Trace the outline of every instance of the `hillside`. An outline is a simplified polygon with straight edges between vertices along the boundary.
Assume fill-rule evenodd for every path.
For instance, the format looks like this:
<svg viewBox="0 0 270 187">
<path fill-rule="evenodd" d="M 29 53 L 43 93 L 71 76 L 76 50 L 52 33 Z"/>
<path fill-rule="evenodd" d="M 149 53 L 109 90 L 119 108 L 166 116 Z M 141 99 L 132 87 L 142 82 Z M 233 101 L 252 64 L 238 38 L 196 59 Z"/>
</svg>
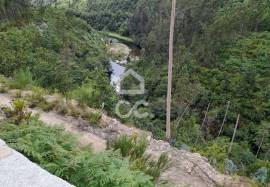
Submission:
<svg viewBox="0 0 270 187">
<path fill-rule="evenodd" d="M 169 186 L 177 186 L 181 185 L 198 186 L 204 187 L 217 185 L 222 186 L 253 186 L 248 180 L 243 178 L 233 178 L 229 176 L 223 175 L 218 172 L 209 164 L 207 159 L 197 154 L 171 147 L 169 143 L 159 140 L 153 139 L 151 133 L 142 131 L 133 127 L 128 127 L 115 119 L 103 114 L 98 123 L 91 120 L 94 116 L 89 118 L 74 116 L 74 112 L 63 114 L 59 110 L 59 106 L 64 98 L 59 95 L 40 95 L 48 105 L 54 105 L 49 111 L 44 111 L 40 108 L 24 108 L 24 111 L 29 111 L 34 115 L 38 115 L 40 122 L 31 119 L 29 124 L 20 124 L 20 126 L 14 126 L 2 122 L 0 126 L 1 131 L 0 136 L 10 145 L 19 151 L 31 158 L 56 175 L 65 179 L 77 186 L 87 186 L 86 183 L 79 183 L 76 180 L 67 178 L 65 174 L 58 173 L 57 168 L 60 163 L 55 163 L 55 171 L 49 164 L 45 165 L 44 161 L 40 162 L 40 158 L 34 154 L 39 154 L 45 159 L 42 152 L 38 153 L 43 149 L 37 147 L 31 148 L 28 141 L 35 137 L 38 132 L 36 128 L 41 128 L 42 133 L 46 131 L 53 133 L 58 128 L 62 128 L 66 131 L 68 136 L 75 136 L 80 147 L 91 147 L 96 154 L 103 154 L 106 150 L 108 145 L 112 144 L 118 137 L 125 136 L 132 137 L 135 135 L 139 137 L 147 136 L 147 144 L 145 154 L 150 156 L 154 159 L 159 159 L 165 152 L 169 159 L 169 164 L 161 170 L 161 175 L 156 182 L 158 185 L 165 184 Z M 36 94 L 34 90 L 10 90 L 5 93 L 0 95 L 0 107 L 5 111 L 4 107 L 15 107 L 14 102 L 20 100 L 28 101 L 25 106 L 32 106 L 31 102 L 36 102 L 30 98 L 34 98 Z M 77 102 L 73 100 L 70 104 L 63 106 L 67 111 L 76 109 L 79 113 L 80 107 Z M 84 108 L 83 111 L 88 111 L 92 113 L 96 113 L 100 112 L 89 108 Z M 2 121 L 12 121 L 12 118 L 5 118 L 4 114 Z M 77 168 L 74 172 L 80 172 L 81 168 Z M 42 134 L 35 138 L 42 138 Z M 26 134 L 28 130 L 32 134 Z M 68 167 L 63 163 L 62 167 Z M 15 139 L 10 139 L 10 137 L 15 137 Z M 64 144 L 66 140 L 61 140 Z M 35 142 L 39 144 L 45 142 Z M 108 186 L 99 184 L 98 186 Z M 60 154 L 59 160 L 63 155 Z M 72 142 L 72 139 L 67 141 Z M 53 164 L 56 161 L 52 160 Z M 124 187 L 127 184 L 123 183 Z M 18 92 L 20 96 L 18 99 Z M 26 131 L 25 133 L 19 131 Z M 66 136 L 64 134 L 60 136 Z"/>
<path fill-rule="evenodd" d="M 230 0 L 222 1 L 217 0 L 205 1 L 198 0 L 193 1 L 177 0 L 174 51 L 172 110 L 172 137 L 170 143 L 176 147 L 198 152 L 207 157 L 211 163 L 222 172 L 247 176 L 264 185 L 269 181 L 269 94 L 269 88 L 268 84 L 270 76 L 269 59 L 269 15 L 270 5 L 268 0 L 262 0 L 234 1 Z M 139 119 L 132 116 L 123 122 L 134 124 L 138 127 L 152 132 L 157 139 L 165 139 L 166 108 L 168 47 L 171 1 L 161 1 L 155 0 L 147 1 L 141 0 L 133 3 L 131 10 L 123 6 L 122 0 L 114 7 L 109 6 L 111 2 L 101 3 L 95 1 L 97 6 L 105 11 L 100 14 L 112 14 L 116 10 L 130 10 L 131 16 L 127 17 L 125 21 L 129 30 L 129 35 L 142 49 L 142 56 L 140 61 L 133 63 L 128 63 L 128 67 L 139 73 L 145 79 L 146 89 L 146 94 L 141 97 L 149 103 L 149 107 L 140 107 L 141 111 L 146 111 L 156 117 Z M 240 118 L 231 152 L 228 151 L 232 141 L 238 114 Z M 121 97 L 131 103 L 136 103 L 139 97 Z M 105 25 L 99 29 L 110 31 Z M 113 19 L 121 22 L 121 16 Z M 92 21 L 91 24 L 101 26 Z"/>
<path fill-rule="evenodd" d="M 171 126 L 172 136 L 166 139 L 166 102 L 168 74 L 168 53 L 171 0 L 54 0 L 50 1 L 10 0 L 1 0 L 0 5 L 0 96 L 1 111 L 0 137 L 10 146 L 46 170 L 76 186 L 152 186 L 156 185 L 225 186 L 268 186 L 270 181 L 270 89 L 269 85 L 270 77 L 270 4 L 268 0 L 193 0 L 178 0 L 176 6 L 176 19 L 173 57 Z M 132 94 L 123 94 L 122 90 L 132 90 Z M 110 79 L 120 80 L 119 84 L 114 85 Z M 136 94 L 138 88 L 144 91 Z"/>
</svg>

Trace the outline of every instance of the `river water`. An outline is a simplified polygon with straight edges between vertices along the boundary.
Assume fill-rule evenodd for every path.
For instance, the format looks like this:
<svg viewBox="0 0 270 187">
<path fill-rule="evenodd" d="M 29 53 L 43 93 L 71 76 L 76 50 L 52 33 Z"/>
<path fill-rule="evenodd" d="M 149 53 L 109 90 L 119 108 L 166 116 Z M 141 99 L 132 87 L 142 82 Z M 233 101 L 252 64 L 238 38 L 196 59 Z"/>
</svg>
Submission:
<svg viewBox="0 0 270 187">
<path fill-rule="evenodd" d="M 126 69 L 125 65 L 131 62 L 128 62 L 128 59 L 138 60 L 140 55 L 140 49 L 136 46 L 128 46 L 124 44 L 118 42 L 120 41 L 117 40 L 111 40 L 111 45 L 114 45 L 118 43 L 122 45 L 125 45 L 127 50 L 125 51 L 129 51 L 123 59 L 116 60 L 112 60 L 110 61 L 111 67 L 111 76 L 110 74 L 111 85 L 115 87 L 117 91 L 116 85 L 119 80 L 120 80 L 121 76 L 125 73 Z"/>
<path fill-rule="evenodd" d="M 111 79 L 111 85 L 115 86 L 116 84 L 124 73 L 126 69 L 124 66 L 120 65 L 116 62 L 115 61 L 111 61 L 110 63 L 112 68 Z"/>
</svg>

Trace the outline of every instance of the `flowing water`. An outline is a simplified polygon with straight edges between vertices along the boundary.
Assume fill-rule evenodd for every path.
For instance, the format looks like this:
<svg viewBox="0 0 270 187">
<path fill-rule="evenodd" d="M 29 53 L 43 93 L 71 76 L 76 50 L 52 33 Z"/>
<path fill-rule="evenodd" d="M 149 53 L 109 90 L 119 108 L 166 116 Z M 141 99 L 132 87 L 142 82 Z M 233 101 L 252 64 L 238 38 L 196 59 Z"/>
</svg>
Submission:
<svg viewBox="0 0 270 187">
<path fill-rule="evenodd" d="M 123 65 L 119 65 L 117 62 L 113 61 L 109 62 L 111 63 L 112 70 L 111 79 L 111 85 L 115 86 L 116 84 L 119 80 L 125 71 L 126 69 Z"/>
<path fill-rule="evenodd" d="M 110 74 L 111 85 L 115 87 L 117 91 L 116 83 L 120 80 L 122 75 L 125 73 L 126 69 L 125 65 L 130 62 L 128 61 L 134 59 L 139 59 L 140 53 L 140 49 L 136 46 L 135 45 L 131 46 L 126 46 L 124 43 L 123 45 L 128 49 L 125 51 L 129 51 L 125 56 L 123 59 L 115 60 L 111 60 L 110 65 L 111 63 L 111 76 Z M 113 45 L 116 45 L 117 43 L 122 45 L 123 44 L 118 42 L 120 41 L 116 40 L 110 39 L 110 43 Z"/>
</svg>

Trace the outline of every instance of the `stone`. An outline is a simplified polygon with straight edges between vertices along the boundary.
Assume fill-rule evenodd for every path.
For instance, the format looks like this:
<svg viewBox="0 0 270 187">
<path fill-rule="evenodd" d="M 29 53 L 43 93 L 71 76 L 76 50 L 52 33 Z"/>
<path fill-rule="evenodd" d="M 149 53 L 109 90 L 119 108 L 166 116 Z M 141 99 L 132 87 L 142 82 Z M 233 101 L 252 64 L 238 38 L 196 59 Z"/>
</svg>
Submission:
<svg viewBox="0 0 270 187">
<path fill-rule="evenodd" d="M 1 187 L 60 187 L 74 187 L 74 186 L 63 180 L 51 174 L 29 160 L 21 154 L 14 150 L 6 146 L 4 142 L 0 140 L 0 184 Z M 6 154 L 11 153 L 12 154 Z"/>
<path fill-rule="evenodd" d="M 12 156 L 12 149 L 8 148 L 10 147 L 4 146 L 0 146 L 0 160 L 10 156 L 11 154 Z"/>
<path fill-rule="evenodd" d="M 0 146 L 3 146 L 7 144 L 2 140 L 0 138 Z"/>
</svg>

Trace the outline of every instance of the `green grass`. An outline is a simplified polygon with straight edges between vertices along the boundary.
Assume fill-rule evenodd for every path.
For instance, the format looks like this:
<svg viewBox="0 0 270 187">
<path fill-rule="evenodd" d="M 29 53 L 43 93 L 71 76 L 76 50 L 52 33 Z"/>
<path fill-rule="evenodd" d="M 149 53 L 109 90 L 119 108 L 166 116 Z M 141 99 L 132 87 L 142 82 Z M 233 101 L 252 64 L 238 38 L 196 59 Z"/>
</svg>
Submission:
<svg viewBox="0 0 270 187">
<path fill-rule="evenodd" d="M 59 0 L 55 3 L 53 4 L 55 5 L 59 8 L 73 8 L 80 11 L 84 11 L 87 5 L 87 0 L 80 0 L 76 2 L 75 2 L 72 4 L 70 0 Z"/>
<path fill-rule="evenodd" d="M 104 36 L 105 35 L 109 37 L 114 38 L 128 45 L 136 45 L 133 39 L 132 38 L 123 36 L 117 33 L 111 32 L 104 32 Z"/>
</svg>

